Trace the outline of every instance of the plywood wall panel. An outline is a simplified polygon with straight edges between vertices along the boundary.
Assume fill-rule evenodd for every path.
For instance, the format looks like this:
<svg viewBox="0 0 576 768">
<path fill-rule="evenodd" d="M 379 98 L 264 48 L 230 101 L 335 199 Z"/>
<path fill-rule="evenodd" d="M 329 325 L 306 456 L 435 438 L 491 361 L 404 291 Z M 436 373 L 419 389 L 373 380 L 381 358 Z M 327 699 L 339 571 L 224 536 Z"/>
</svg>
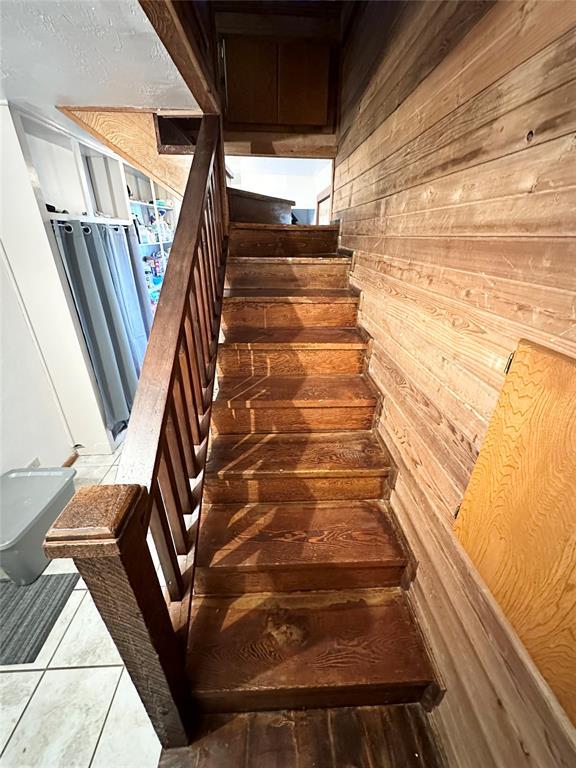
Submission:
<svg viewBox="0 0 576 768">
<path fill-rule="evenodd" d="M 412 592 L 415 609 L 430 629 L 430 643 L 447 678 L 448 694 L 434 715 L 454 766 L 565 766 L 576 760 L 576 741 L 565 714 L 490 593 L 474 573 L 450 526 L 466 487 L 504 379 L 507 359 L 521 337 L 576 357 L 576 40 L 576 2 L 499 2 L 481 12 L 467 3 L 434 2 L 399 5 L 383 33 L 381 50 L 361 41 L 370 31 L 374 3 L 356 23 L 344 53 L 343 118 L 335 171 L 334 216 L 341 219 L 341 245 L 354 250 L 352 283 L 362 292 L 358 319 L 374 340 L 369 370 L 384 397 L 378 427 L 400 470 L 392 502 L 421 564 Z M 415 54 L 434 18 L 441 27 L 449 18 L 461 20 L 465 33 L 441 50 L 426 52 L 431 68 Z M 400 92 L 394 74 L 409 74 L 410 86 Z M 429 46 L 440 45 L 441 38 L 430 38 Z"/>
<path fill-rule="evenodd" d="M 576 360 L 522 340 L 516 352 L 491 420 L 487 434 L 464 496 L 456 526 L 458 537 L 539 667 L 572 718 L 576 718 Z"/>
</svg>

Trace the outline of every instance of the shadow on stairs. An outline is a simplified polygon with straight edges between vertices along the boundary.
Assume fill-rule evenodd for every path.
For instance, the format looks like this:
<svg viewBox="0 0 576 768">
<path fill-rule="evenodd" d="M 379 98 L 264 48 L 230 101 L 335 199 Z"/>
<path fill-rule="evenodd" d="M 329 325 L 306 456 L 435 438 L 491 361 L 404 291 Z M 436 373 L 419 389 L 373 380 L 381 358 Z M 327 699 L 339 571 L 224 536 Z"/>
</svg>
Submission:
<svg viewBox="0 0 576 768">
<path fill-rule="evenodd" d="M 193 746 L 163 753 L 161 767 L 266 768 L 312 768 L 440 766 L 442 762 L 422 707 L 438 700 L 439 690 L 427 652 L 404 593 L 414 568 L 388 508 L 390 457 L 372 429 L 379 398 L 366 373 L 367 337 L 356 323 L 358 297 L 348 286 L 349 259 L 337 253 L 338 228 L 232 224 L 218 363 L 218 390 L 213 408 L 211 449 L 207 465 L 188 650 L 188 672 L 193 696 L 204 716 Z"/>
</svg>

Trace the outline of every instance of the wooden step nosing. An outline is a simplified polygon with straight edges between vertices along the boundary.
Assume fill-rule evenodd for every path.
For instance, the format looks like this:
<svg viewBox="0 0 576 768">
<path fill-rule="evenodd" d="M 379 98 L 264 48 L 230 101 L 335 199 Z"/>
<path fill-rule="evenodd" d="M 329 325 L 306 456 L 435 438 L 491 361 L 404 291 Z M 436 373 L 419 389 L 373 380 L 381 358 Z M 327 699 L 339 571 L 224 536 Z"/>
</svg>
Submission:
<svg viewBox="0 0 576 768">
<path fill-rule="evenodd" d="M 230 222 L 230 226 L 231 230 L 247 230 L 270 231 L 277 230 L 295 234 L 302 231 L 307 232 L 326 232 L 330 231 L 339 232 L 340 228 L 340 224 L 296 224 L 244 222 Z"/>
<path fill-rule="evenodd" d="M 282 502 L 283 507 L 288 509 L 297 507 L 314 508 L 319 507 L 329 509 L 334 506 L 352 510 L 356 507 L 370 508 L 371 511 L 387 514 L 386 502 L 381 499 L 377 498 L 375 499 L 365 499 L 353 501 L 349 500 L 330 500 Z M 244 507 L 263 507 L 274 508 L 276 504 L 269 502 L 249 503 L 236 502 L 232 503 L 208 503 L 204 505 L 203 520 L 210 510 L 218 512 L 222 507 L 225 514 L 233 505 L 239 510 Z"/>
<path fill-rule="evenodd" d="M 191 681 L 192 688 L 194 695 L 200 698 L 205 697 L 241 696 L 260 697 L 265 697 L 271 694 L 283 696 L 294 696 L 308 698 L 312 698 L 321 694 L 333 693 L 335 695 L 352 692 L 359 695 L 369 692 L 377 694 L 382 693 L 422 687 L 424 689 L 434 681 L 431 675 L 419 677 L 387 681 L 363 682 L 353 681 L 343 684 L 315 682 L 313 688 L 309 685 L 281 685 L 263 684 L 257 687 L 257 682 L 253 681 L 254 687 L 218 688 L 207 688 L 199 687 Z M 271 709 L 283 709 L 286 707 L 271 705 Z"/>
<path fill-rule="evenodd" d="M 255 400 L 234 400 L 217 397 L 214 402 L 214 406 L 225 407 L 230 410 L 286 409 L 292 408 L 302 410 L 310 409 L 365 408 L 373 408 L 377 403 L 377 398 L 353 401 L 347 400 L 267 400 L 263 399 Z"/>
<path fill-rule="evenodd" d="M 265 442 L 269 444 L 273 444 L 285 440 L 294 444 L 304 444 L 312 442 L 319 443 L 324 443 L 328 440 L 332 442 L 339 441 L 346 443 L 358 442 L 358 440 L 365 440 L 369 442 L 377 448 L 380 448 L 379 444 L 375 439 L 372 430 L 368 429 L 357 430 L 355 435 L 350 435 L 349 433 L 336 430 L 331 431 L 328 435 L 313 437 L 308 441 L 301 436 L 297 437 L 290 433 L 280 433 L 270 434 Z M 263 442 L 262 436 L 254 436 L 248 435 L 241 441 L 244 445 L 252 442 L 259 443 Z M 235 444 L 239 442 L 238 438 L 226 437 L 218 438 L 219 445 L 230 444 Z"/>
<path fill-rule="evenodd" d="M 249 350 L 268 350 L 293 349 L 328 350 L 332 349 L 343 350 L 365 350 L 367 347 L 367 342 L 362 341 L 356 342 L 264 342 L 228 342 L 224 341 L 219 343 L 219 347 L 228 349 Z"/>
<path fill-rule="evenodd" d="M 212 470 L 207 467 L 206 472 L 207 478 L 223 480 L 232 479 L 248 479 L 263 480 L 267 478 L 283 479 L 325 479 L 349 477 L 353 478 L 364 477 L 387 477 L 390 473 L 390 467 L 374 468 L 357 468 L 353 469 L 347 468 L 332 470 L 327 469 L 319 470 L 310 468 L 301 470 L 295 469 L 287 470 L 273 469 L 269 470 L 255 469 L 236 471 L 232 468 Z"/>
<path fill-rule="evenodd" d="M 257 306 L 262 305 L 275 304 L 282 304 L 323 305 L 327 304 L 350 305 L 358 305 L 359 301 L 359 295 L 345 295 L 331 296 L 327 295 L 309 296 L 293 296 L 267 295 L 257 296 L 242 294 L 244 295 L 225 296 L 223 302 L 224 310 L 228 305 L 241 304 L 248 304 Z"/>
<path fill-rule="evenodd" d="M 254 564 L 242 563 L 233 565 L 210 562 L 205 562 L 200 551 L 196 567 L 201 568 L 208 572 L 221 574 L 264 573 L 272 572 L 280 573 L 315 571 L 325 569 L 333 569 L 338 571 L 367 570 L 388 570 L 404 568 L 408 562 L 406 558 L 393 559 L 389 557 L 384 559 L 342 560 L 335 561 L 327 559 L 316 561 L 291 560 L 290 563 L 258 563 Z M 221 552 L 226 550 L 216 550 Z"/>
<path fill-rule="evenodd" d="M 349 266 L 351 262 L 351 257 L 332 254 L 328 254 L 289 256 L 276 256 L 272 255 L 266 256 L 229 256 L 227 260 L 227 265 L 243 264 L 254 265 L 259 264 L 295 265 L 318 266 L 324 266 L 328 265 L 341 266 Z"/>
</svg>

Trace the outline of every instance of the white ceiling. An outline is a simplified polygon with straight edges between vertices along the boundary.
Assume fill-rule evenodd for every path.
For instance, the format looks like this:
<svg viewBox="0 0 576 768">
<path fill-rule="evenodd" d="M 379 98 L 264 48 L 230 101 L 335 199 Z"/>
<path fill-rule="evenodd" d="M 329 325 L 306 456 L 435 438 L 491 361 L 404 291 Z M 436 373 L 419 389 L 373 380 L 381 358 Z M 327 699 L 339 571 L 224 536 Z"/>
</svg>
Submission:
<svg viewBox="0 0 576 768">
<path fill-rule="evenodd" d="M 197 110 L 198 106 L 140 6 L 136 0 L 0 0 L 0 98 L 40 111 L 59 121 L 63 121 L 54 105 L 151 107 L 156 108 Z"/>
</svg>

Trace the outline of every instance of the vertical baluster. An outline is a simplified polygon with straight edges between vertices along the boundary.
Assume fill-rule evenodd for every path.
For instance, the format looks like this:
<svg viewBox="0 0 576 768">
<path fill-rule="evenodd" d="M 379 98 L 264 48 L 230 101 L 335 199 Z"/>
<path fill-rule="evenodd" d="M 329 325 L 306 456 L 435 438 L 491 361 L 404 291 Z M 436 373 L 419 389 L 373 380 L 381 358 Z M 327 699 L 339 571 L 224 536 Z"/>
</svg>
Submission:
<svg viewBox="0 0 576 768">
<path fill-rule="evenodd" d="M 186 456 L 183 442 L 183 438 L 174 408 L 174 403 L 172 401 L 168 415 L 165 434 L 165 442 L 167 457 L 171 463 L 174 474 L 174 480 L 180 514 L 189 515 L 193 513 L 195 505 L 190 486 L 190 474 L 186 465 Z"/>
<path fill-rule="evenodd" d="M 210 298 L 210 290 L 208 281 L 208 277 L 206 269 L 206 248 L 203 240 L 203 246 L 199 249 L 198 258 L 198 268 L 200 280 L 200 286 L 201 290 L 200 297 L 202 299 L 206 322 L 207 330 L 209 334 L 209 339 L 212 340 L 213 336 L 213 316 Z"/>
<path fill-rule="evenodd" d="M 190 436 L 190 442 L 193 453 L 194 451 L 194 446 L 199 445 L 202 441 L 200 434 L 200 414 L 203 407 L 198 404 L 190 370 L 190 360 L 188 356 L 186 339 L 184 336 L 178 355 L 178 367 L 177 374 L 179 378 L 184 412 L 188 425 L 188 432 Z"/>
<path fill-rule="evenodd" d="M 191 309 L 188 305 L 184 324 L 185 334 L 185 346 L 193 393 L 194 402 L 196 407 L 196 415 L 198 419 L 205 411 L 204 395 L 200 371 L 203 365 L 202 350 L 202 346 L 199 333 L 197 326 L 194 334 L 194 327 L 191 318 Z"/>
<path fill-rule="evenodd" d="M 212 182 L 212 178 L 208 189 L 206 207 L 206 224 L 209 234 L 209 236 L 212 246 L 211 254 L 216 274 L 217 274 L 217 262 L 216 258 L 217 254 L 217 240 L 214 228 L 214 192 Z"/>
<path fill-rule="evenodd" d="M 185 354 L 182 349 L 179 354 L 175 377 L 173 392 L 174 410 L 174 420 L 177 431 L 180 438 L 184 460 L 184 464 L 188 477 L 197 477 L 200 471 L 194 448 L 194 437 L 192 433 L 191 417 L 185 395 L 182 374 Z"/>
<path fill-rule="evenodd" d="M 188 307 L 189 311 L 193 345 L 189 348 L 194 351 L 201 374 L 201 380 L 203 389 L 207 386 L 207 380 L 205 376 L 205 372 L 207 368 L 206 362 L 210 354 L 208 337 L 206 332 L 205 325 L 198 296 L 197 279 L 197 270 L 195 265 L 193 271 L 191 288 L 189 292 L 189 296 Z"/>
<path fill-rule="evenodd" d="M 195 294 L 199 309 L 198 313 L 201 321 L 200 325 L 203 338 L 207 343 L 207 352 L 206 361 L 209 366 L 212 355 L 212 343 L 214 336 L 210 315 L 204 273 L 204 264 L 202 250 L 200 249 L 197 265 L 196 278 L 196 290 Z"/>
<path fill-rule="evenodd" d="M 216 286 L 212 272 L 210 253 L 212 246 L 206 225 L 206 211 L 204 211 L 204 222 L 202 226 L 202 247 L 201 256 L 204 269 L 204 274 L 206 278 L 206 290 L 210 317 L 213 321 L 214 315 L 214 310 L 216 303 Z"/>
<path fill-rule="evenodd" d="M 221 258 L 222 234 L 220 225 L 221 223 L 221 201 L 217 191 L 215 174 L 212 177 L 212 216 L 215 240 L 217 245 L 218 267 L 221 267 Z"/>
<path fill-rule="evenodd" d="M 212 233 L 210 229 L 210 221 L 208 213 L 208 207 L 204 212 L 204 230 L 207 244 L 206 255 L 207 272 L 210 277 L 211 292 L 212 300 L 212 314 L 215 314 L 216 303 L 218 299 L 218 294 L 216 270 L 214 268 L 214 258 L 215 246 L 212 237 Z M 207 195 L 206 203 L 208 206 L 209 198 Z"/>
<path fill-rule="evenodd" d="M 214 210 L 213 206 L 214 202 L 214 196 L 211 190 L 208 198 L 208 202 L 206 219 L 210 240 L 212 244 L 211 255 L 211 266 L 214 277 L 215 293 L 215 305 L 221 297 L 220 276 L 218 260 L 218 249 L 217 238 L 214 226 Z"/>
<path fill-rule="evenodd" d="M 167 519 L 163 513 L 159 487 L 156 483 L 151 490 L 152 504 L 150 523 L 150 530 L 171 601 L 178 601 L 182 599 L 184 589 L 181 572 Z"/>
<path fill-rule="evenodd" d="M 212 231 L 212 235 L 215 246 L 215 264 L 217 276 L 219 274 L 220 266 L 220 259 L 221 241 L 219 236 L 217 223 L 218 215 L 218 195 L 216 189 L 215 179 L 216 169 L 214 169 L 210 179 L 209 189 L 210 188 L 209 204 L 210 218 L 210 226 Z"/>
<path fill-rule="evenodd" d="M 166 442 L 161 449 L 161 454 L 158 472 L 158 481 L 160 488 L 164 511 L 169 522 L 177 554 L 187 554 L 188 550 L 186 529 L 182 509 L 180 503 L 174 470 L 169 452 L 166 448 Z"/>
<path fill-rule="evenodd" d="M 222 257 L 223 227 L 223 222 L 222 201 L 220 196 L 218 193 L 217 179 L 219 178 L 219 168 L 217 168 L 212 177 L 215 207 L 215 221 L 218 243 L 218 265 L 220 269 L 222 266 Z"/>
</svg>

